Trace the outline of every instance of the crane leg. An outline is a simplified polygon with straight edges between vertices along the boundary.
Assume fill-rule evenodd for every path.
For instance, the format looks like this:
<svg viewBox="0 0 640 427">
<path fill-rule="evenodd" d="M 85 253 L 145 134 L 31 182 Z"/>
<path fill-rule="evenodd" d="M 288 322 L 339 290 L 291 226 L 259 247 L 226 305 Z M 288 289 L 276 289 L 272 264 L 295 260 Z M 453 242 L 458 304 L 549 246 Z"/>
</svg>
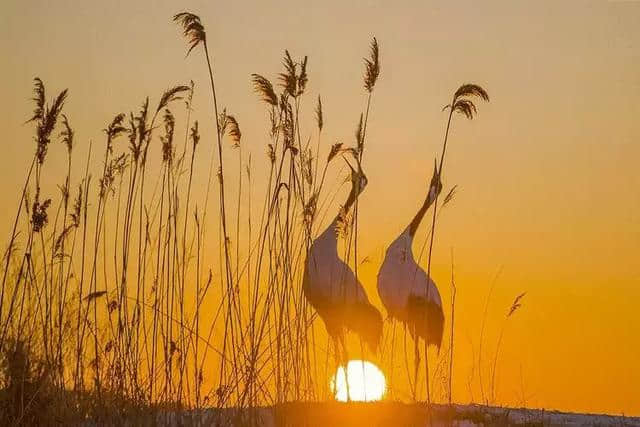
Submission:
<svg viewBox="0 0 640 427">
<path fill-rule="evenodd" d="M 337 374 L 340 367 L 342 367 L 345 376 L 345 380 L 347 397 L 347 401 L 350 401 L 350 394 L 348 373 L 347 369 L 348 359 L 344 337 L 340 336 L 341 337 L 332 337 L 333 342 L 335 350 L 335 362 L 336 382 L 337 380 Z M 334 399 L 336 396 L 336 390 L 334 390 Z"/>
<path fill-rule="evenodd" d="M 338 371 L 341 365 L 341 351 L 338 339 L 332 335 L 332 340 L 334 348 L 334 363 L 335 361 L 334 369 L 335 381 L 333 393 L 333 398 L 336 399 L 337 391 L 337 383 Z"/>
<path fill-rule="evenodd" d="M 345 381 L 347 393 L 347 402 L 351 401 L 351 397 L 349 381 L 348 368 L 348 362 L 349 360 L 344 335 L 340 335 L 340 342 L 343 350 L 342 353 L 342 365 L 344 369 L 345 375 Z"/>
<path fill-rule="evenodd" d="M 419 376 L 420 353 L 419 348 L 419 338 L 416 332 L 415 327 L 413 336 L 414 340 L 414 386 L 413 395 L 414 401 L 417 401 L 417 392 Z"/>
<path fill-rule="evenodd" d="M 427 404 L 431 404 L 430 397 L 430 383 L 429 372 L 428 351 L 428 343 L 426 338 L 425 337 L 424 344 L 424 350 L 425 368 L 426 390 L 426 394 Z"/>
</svg>

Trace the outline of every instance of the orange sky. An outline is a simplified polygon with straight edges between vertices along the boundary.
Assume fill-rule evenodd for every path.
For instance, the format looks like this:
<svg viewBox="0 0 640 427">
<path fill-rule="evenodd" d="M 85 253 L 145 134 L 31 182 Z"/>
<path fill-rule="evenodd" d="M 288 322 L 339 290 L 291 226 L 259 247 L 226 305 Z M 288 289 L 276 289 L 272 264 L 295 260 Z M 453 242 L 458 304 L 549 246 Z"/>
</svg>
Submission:
<svg viewBox="0 0 640 427">
<path fill-rule="evenodd" d="M 373 259 L 362 274 L 372 300 L 381 307 L 375 291 L 375 275 L 384 249 L 406 225 L 422 200 L 435 156 L 439 153 L 446 117 L 440 110 L 460 83 L 480 83 L 491 95 L 491 104 L 481 104 L 475 121 L 455 119 L 443 183 L 460 185 L 455 202 L 442 214 L 436 242 L 434 273 L 446 305 L 449 300 L 450 248 L 454 248 L 458 289 L 455 399 L 464 402 L 472 399 L 466 383 L 474 347 L 477 352 L 483 305 L 493 277 L 501 269 L 490 305 L 485 344 L 493 351 L 504 313 L 517 293 L 527 291 L 522 310 L 509 322 L 502 350 L 498 402 L 517 405 L 523 387 L 529 406 L 640 415 L 637 390 L 640 383 L 640 322 L 637 315 L 640 286 L 640 142 L 640 3 L 632 2 L 454 2 L 401 1 L 391 7 L 385 2 L 243 2 L 192 1 L 181 6 L 202 16 L 214 54 L 220 101 L 241 120 L 244 149 L 252 153 L 258 179 L 266 172 L 267 119 L 251 88 L 248 75 L 255 72 L 275 76 L 285 47 L 295 56 L 309 55 L 310 84 L 303 110 L 308 113 L 307 134 L 313 131 L 312 109 L 318 92 L 324 97 L 326 145 L 338 138 L 350 143 L 364 100 L 361 62 L 373 34 L 381 43 L 382 73 L 373 98 L 365 161 L 369 185 L 361 200 L 361 251 Z M 1 202 L 14 207 L 33 149 L 31 126 L 21 125 L 31 114 L 32 77 L 42 77 L 50 95 L 68 86 L 71 94 L 65 110 L 78 134 L 77 159 L 85 159 L 88 140 L 102 141 L 101 130 L 115 113 L 136 108 L 147 94 L 156 97 L 165 87 L 192 79 L 201 90 L 209 83 L 199 54 L 184 60 L 185 44 L 169 17 L 177 11 L 174 2 L 9 1 L 0 5 L 0 52 L 2 63 L 0 122 L 3 132 Z M 201 121 L 210 116 L 208 93 L 196 92 L 195 108 Z M 63 149 L 51 148 L 50 172 L 63 167 Z M 8 234 L 13 208 L 0 212 L 1 231 Z M 203 124 L 202 134 L 211 138 L 212 124 Z M 418 252 L 427 231 L 423 225 L 416 247 Z"/>
</svg>

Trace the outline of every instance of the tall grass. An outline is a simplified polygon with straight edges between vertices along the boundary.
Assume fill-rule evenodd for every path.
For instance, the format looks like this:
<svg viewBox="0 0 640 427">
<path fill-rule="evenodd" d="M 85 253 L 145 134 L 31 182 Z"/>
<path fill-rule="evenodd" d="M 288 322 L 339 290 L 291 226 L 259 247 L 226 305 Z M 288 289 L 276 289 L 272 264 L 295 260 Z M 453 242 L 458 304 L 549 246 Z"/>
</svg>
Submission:
<svg viewBox="0 0 640 427">
<path fill-rule="evenodd" d="M 464 115 L 467 119 L 471 120 L 478 111 L 472 99 L 472 98 L 477 97 L 485 101 L 489 102 L 489 97 L 486 91 L 480 86 L 473 84 L 462 84 L 454 94 L 451 103 L 443 108 L 449 112 L 440 160 L 437 166 L 438 182 L 441 180 L 450 128 L 454 112 Z M 433 247 L 436 228 L 436 223 L 439 193 L 437 193 L 433 205 L 433 212 L 432 221 L 429 239 L 429 248 L 427 260 L 427 277 L 431 277 L 431 270 Z M 430 403 L 430 394 L 428 354 L 428 346 L 425 340 L 424 354 L 427 402 Z M 427 291 L 427 301 L 429 298 L 429 291 Z"/>
<path fill-rule="evenodd" d="M 187 38 L 190 52 L 202 44 L 213 98 L 212 113 L 216 123 L 214 149 L 219 192 L 220 263 L 204 247 L 212 221 L 207 214 L 209 189 L 201 200 L 191 191 L 199 174 L 201 146 L 211 140 L 201 136 L 192 101 L 197 94 L 195 84 L 175 85 L 160 94 L 155 104 L 148 96 L 138 107 L 107 120 L 103 142 L 90 144 L 89 154 L 78 168 L 74 147 L 88 143 L 75 133 L 71 121 L 63 112 L 66 89 L 47 103 L 43 81 L 35 79 L 34 117 L 36 146 L 17 205 L 15 221 L 2 262 L 2 287 L 0 291 L 0 349 L 7 368 L 0 377 L 0 391 L 42 403 L 44 389 L 70 408 L 69 422 L 88 416 L 98 420 L 111 420 L 154 408 L 197 409 L 209 406 L 244 408 L 287 401 L 326 398 L 326 377 L 315 318 L 300 289 L 304 256 L 341 184 L 327 181 L 333 158 L 346 149 L 339 143 L 323 148 L 322 135 L 325 119 L 320 96 L 312 115 L 318 131 L 312 138 L 302 134 L 303 104 L 309 78 L 307 57 L 296 59 L 286 50 L 276 85 L 258 73 L 250 78 L 266 109 L 269 132 L 266 161 L 269 167 L 261 213 L 255 222 L 251 214 L 253 185 L 251 160 L 244 161 L 239 118 L 219 108 L 213 67 L 204 26 L 198 16 L 183 12 L 173 16 Z M 377 78 L 377 42 L 374 38 L 365 78 L 367 105 L 355 147 L 347 149 L 362 155 L 372 90 Z M 56 148 L 66 150 L 67 163 L 63 177 L 48 174 L 44 167 L 52 140 L 60 140 Z M 2 420 L 14 424 L 30 417 L 48 416 L 32 412 L 38 405 L 20 405 Z M 226 198 L 226 177 L 237 174 L 238 189 L 235 211 Z M 223 164 L 227 138 L 238 155 L 237 168 Z M 58 195 L 45 196 L 42 181 L 60 182 Z M 38 385 L 16 391 L 17 380 Z M 243 238 L 241 217 L 247 217 L 247 236 Z M 73 184 L 74 168 L 83 176 Z"/>
<path fill-rule="evenodd" d="M 333 160 L 346 151 L 363 161 L 373 95 L 381 71 L 380 48 L 374 37 L 370 45 L 363 78 L 366 102 L 359 118 L 353 147 L 339 140 L 327 145 L 323 132 L 330 119 L 318 94 L 314 111 L 304 111 L 311 66 L 307 56 L 297 58 L 285 49 L 280 70 L 272 79 L 256 72 L 249 77 L 258 99 L 264 106 L 269 140 L 265 142 L 267 177 L 263 182 L 253 179 L 253 158 L 246 155 L 240 118 L 219 104 L 212 60 L 204 25 L 198 16 L 185 12 L 173 16 L 188 41 L 188 54 L 201 45 L 205 58 L 213 102 L 210 111 L 194 111 L 193 99 L 200 94 L 193 82 L 171 86 L 154 98 L 145 97 L 139 106 L 105 119 L 103 140 L 91 144 L 78 135 L 63 110 L 68 93 L 64 90 L 47 102 L 44 82 L 35 78 L 33 123 L 36 144 L 17 203 L 15 219 L 2 260 L 2 284 L 0 290 L 0 401 L 14 408 L 0 415 L 4 424 L 43 423 L 55 412 L 69 423 L 88 418 L 109 423 L 151 413 L 167 423 L 171 414 L 214 406 L 239 409 L 233 416 L 249 416 L 249 423 L 258 424 L 256 412 L 239 410 L 284 402 L 327 399 L 331 351 L 301 290 L 305 255 L 343 186 L 342 173 Z M 342 257 L 353 265 L 356 276 L 362 262 L 358 244 L 358 202 L 351 217 L 344 220 Z M 441 175 L 452 112 L 472 116 L 476 109 L 468 96 L 487 97 L 478 87 L 465 85 L 454 95 L 438 171 Z M 452 331 L 448 350 L 437 362 L 432 376 L 440 379 L 450 403 L 454 340 Z M 61 177 L 45 169 L 50 149 L 65 150 L 67 164 Z M 213 175 L 218 179 L 218 216 L 207 215 Z M 201 135 L 200 124 L 206 116 L 215 118 L 215 137 Z M 209 174 L 204 198 L 194 190 L 197 180 Z M 237 179 L 237 199 L 231 202 L 227 183 Z M 87 158 L 78 160 L 75 147 L 89 144 Z M 237 154 L 237 165 L 222 162 L 228 149 Z M 435 209 L 429 248 L 429 272 L 435 229 Z M 217 227 L 219 238 L 217 249 L 207 241 Z M 58 183 L 59 193 L 44 195 L 50 186 L 41 183 Z M 212 147 L 211 159 L 202 159 L 205 148 Z M 307 136 L 303 123 L 316 123 Z M 256 192 L 263 192 L 265 199 L 256 202 Z M 455 187 L 442 204 L 452 199 Z"/>
</svg>

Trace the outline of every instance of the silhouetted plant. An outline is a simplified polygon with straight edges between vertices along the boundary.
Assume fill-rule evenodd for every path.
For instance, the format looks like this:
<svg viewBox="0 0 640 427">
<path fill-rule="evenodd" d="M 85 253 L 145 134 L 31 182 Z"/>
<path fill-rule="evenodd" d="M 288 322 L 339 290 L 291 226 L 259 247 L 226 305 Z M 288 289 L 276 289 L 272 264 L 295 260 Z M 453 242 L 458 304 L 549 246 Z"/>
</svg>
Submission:
<svg viewBox="0 0 640 427">
<path fill-rule="evenodd" d="M 491 371 L 491 403 L 495 403 L 497 394 L 496 377 L 497 365 L 501 346 L 506 326 L 508 321 L 522 306 L 522 300 L 526 294 L 526 291 L 516 296 L 509 309 L 503 321 L 500 331 L 498 339 L 494 356 L 493 365 Z"/>
<path fill-rule="evenodd" d="M 448 138 L 452 117 L 454 112 L 462 114 L 468 119 L 472 119 L 477 110 L 472 98 L 479 98 L 484 101 L 489 102 L 489 97 L 486 91 L 480 86 L 473 84 L 464 84 L 455 92 L 451 103 L 445 106 L 443 110 L 449 110 L 449 114 L 444 139 L 443 147 L 439 164 L 437 168 L 438 176 L 438 180 L 441 180 Z M 427 265 L 427 276 L 431 278 L 431 265 L 438 202 L 438 193 L 436 196 L 433 206 L 434 207 L 429 241 L 429 247 Z M 429 378 L 428 358 L 426 344 L 425 346 L 425 366 L 427 386 L 427 401 L 430 401 Z M 427 300 L 429 296 L 427 293 Z"/>
</svg>

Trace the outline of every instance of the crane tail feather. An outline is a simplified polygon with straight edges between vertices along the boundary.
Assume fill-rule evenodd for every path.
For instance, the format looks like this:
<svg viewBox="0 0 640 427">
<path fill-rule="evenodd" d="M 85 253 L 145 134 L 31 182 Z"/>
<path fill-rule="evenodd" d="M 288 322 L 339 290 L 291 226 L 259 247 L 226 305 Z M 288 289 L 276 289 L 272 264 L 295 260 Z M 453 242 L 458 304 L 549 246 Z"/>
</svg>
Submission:
<svg viewBox="0 0 640 427">
<path fill-rule="evenodd" d="M 383 327 L 382 317 L 379 311 L 372 305 L 368 303 L 359 303 L 354 305 L 347 312 L 344 318 L 346 327 L 358 335 L 365 341 L 371 350 L 377 351 Z"/>
<path fill-rule="evenodd" d="M 407 304 L 407 322 L 410 330 L 414 331 L 417 336 L 425 339 L 428 344 L 436 346 L 439 351 L 441 346 L 444 327 L 444 314 L 440 305 L 421 296 L 410 295 Z"/>
</svg>

